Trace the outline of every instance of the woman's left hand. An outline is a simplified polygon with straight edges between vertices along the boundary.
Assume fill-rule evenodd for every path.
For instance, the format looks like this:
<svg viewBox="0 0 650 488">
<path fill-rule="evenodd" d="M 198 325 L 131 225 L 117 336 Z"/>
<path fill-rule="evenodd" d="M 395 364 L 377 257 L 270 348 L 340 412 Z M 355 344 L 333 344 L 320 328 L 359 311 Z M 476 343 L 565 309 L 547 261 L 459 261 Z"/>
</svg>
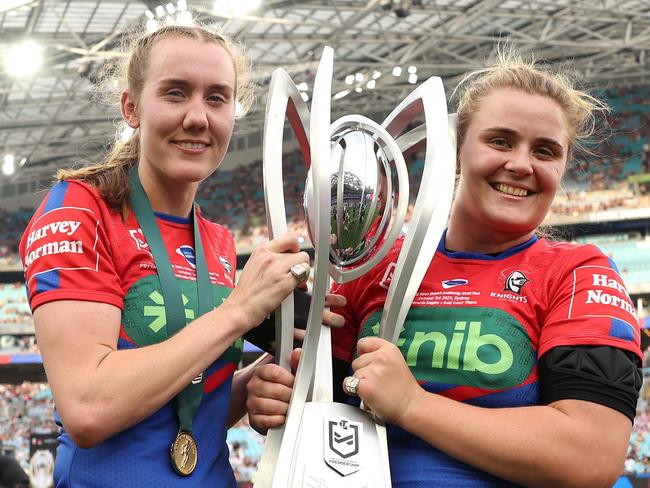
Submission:
<svg viewBox="0 0 650 488">
<path fill-rule="evenodd" d="M 374 337 L 360 339 L 357 345 L 358 358 L 353 361 L 351 366 L 354 371 L 354 376 L 360 380 L 356 390 L 365 407 L 382 420 L 389 423 L 400 425 L 400 421 L 425 393 L 411 373 L 399 349 L 393 343 Z M 345 382 L 349 381 L 349 377 L 344 380 L 344 391 L 349 394 L 345 387 Z"/>
</svg>

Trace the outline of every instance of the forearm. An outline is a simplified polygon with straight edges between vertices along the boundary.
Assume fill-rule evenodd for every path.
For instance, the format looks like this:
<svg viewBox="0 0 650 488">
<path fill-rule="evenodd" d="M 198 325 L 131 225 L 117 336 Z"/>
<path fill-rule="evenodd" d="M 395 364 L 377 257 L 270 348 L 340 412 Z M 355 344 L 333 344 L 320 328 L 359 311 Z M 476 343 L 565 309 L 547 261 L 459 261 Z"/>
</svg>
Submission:
<svg viewBox="0 0 650 488">
<path fill-rule="evenodd" d="M 238 371 L 234 374 L 231 391 L 231 396 L 228 416 L 227 427 L 229 428 L 236 424 L 246 413 L 246 407 L 247 391 L 246 387 L 248 382 L 252 376 L 256 367 L 272 362 L 273 356 L 266 354 L 262 354 L 258 359 L 246 367 Z"/>
<path fill-rule="evenodd" d="M 66 428 L 89 437 L 82 441 L 95 444 L 131 426 L 152 414 L 176 395 L 217 358 L 223 354 L 246 329 L 246 325 L 222 306 L 195 320 L 172 337 L 158 344 L 132 349 L 115 350 L 113 345 L 97 346 L 105 348 L 105 353 L 85 356 L 85 360 L 77 365 L 76 372 L 70 372 L 64 376 L 53 374 L 50 378 L 58 408 Z M 48 348 L 45 344 L 44 357 L 46 368 L 48 364 Z M 54 350 L 60 352 L 62 348 L 58 345 Z M 55 396 L 60 391 L 62 396 Z"/>
<path fill-rule="evenodd" d="M 537 406 L 513 408 L 481 408 L 454 401 L 435 394 L 425 393 L 409 407 L 398 423 L 403 428 L 450 455 L 501 478 L 510 480 L 525 486 L 587 486 L 594 487 L 611 485 L 618 475 L 616 465 L 622 469 L 626 448 L 625 435 L 612 435 L 605 431 L 609 428 L 575 417 L 570 410 L 565 411 L 549 406 Z M 617 426 L 630 424 L 622 414 L 612 411 Z M 596 410 L 607 408 L 599 405 L 592 405 Z"/>
</svg>

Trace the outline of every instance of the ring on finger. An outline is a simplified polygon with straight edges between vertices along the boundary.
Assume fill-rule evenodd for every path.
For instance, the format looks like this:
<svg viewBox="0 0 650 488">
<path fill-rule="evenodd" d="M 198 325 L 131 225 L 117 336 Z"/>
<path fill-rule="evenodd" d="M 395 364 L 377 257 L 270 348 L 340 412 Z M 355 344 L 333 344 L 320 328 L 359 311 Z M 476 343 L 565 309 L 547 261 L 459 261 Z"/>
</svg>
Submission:
<svg viewBox="0 0 650 488">
<path fill-rule="evenodd" d="M 296 264 L 290 268 L 290 272 L 296 279 L 299 283 L 306 282 L 308 277 L 308 270 L 301 264 Z"/>
<path fill-rule="evenodd" d="M 358 396 L 357 389 L 360 383 L 360 379 L 356 377 L 352 376 L 351 377 L 347 377 L 344 382 L 344 387 L 346 391 L 348 394 Z"/>
</svg>

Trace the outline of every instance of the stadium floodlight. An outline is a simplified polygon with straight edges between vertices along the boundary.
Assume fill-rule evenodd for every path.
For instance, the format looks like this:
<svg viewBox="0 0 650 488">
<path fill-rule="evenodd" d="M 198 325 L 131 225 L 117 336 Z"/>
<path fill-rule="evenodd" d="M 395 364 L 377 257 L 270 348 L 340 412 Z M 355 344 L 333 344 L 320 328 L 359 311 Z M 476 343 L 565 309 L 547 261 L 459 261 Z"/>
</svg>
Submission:
<svg viewBox="0 0 650 488">
<path fill-rule="evenodd" d="M 171 3 L 167 3 L 165 6 L 166 11 L 171 15 L 173 15 L 176 11 L 176 10 L 175 6 Z"/>
<path fill-rule="evenodd" d="M 162 5 L 158 5 L 155 9 L 155 12 L 158 18 L 163 18 L 165 14 L 165 10 L 163 6 Z"/>
<path fill-rule="evenodd" d="M 18 165 L 19 168 L 21 168 L 26 164 L 27 160 L 27 158 L 23 157 L 20 161 Z"/>
<path fill-rule="evenodd" d="M 155 17 L 154 13 L 151 10 L 147 9 L 145 11 L 145 16 L 149 19 L 154 19 Z"/>
<path fill-rule="evenodd" d="M 147 32 L 152 33 L 158 30 L 158 22 L 154 19 L 148 19 L 145 25 Z"/>
<path fill-rule="evenodd" d="M 338 100 L 343 98 L 349 94 L 350 92 L 350 90 L 344 90 L 337 93 L 333 96 L 333 100 Z"/>
<path fill-rule="evenodd" d="M 305 82 L 303 82 L 299 84 L 298 83 L 297 88 L 298 90 L 303 92 L 308 90 L 308 84 Z"/>
<path fill-rule="evenodd" d="M 302 91 L 301 93 L 300 91 L 301 98 L 302 96 L 303 101 L 307 102 L 309 100 L 309 96 L 306 92 Z"/>
<path fill-rule="evenodd" d="M 26 40 L 14 47 L 4 60 L 5 68 L 9 75 L 18 77 L 31 75 L 37 71 L 41 65 L 42 61 L 42 46 L 31 40 Z"/>
<path fill-rule="evenodd" d="M 189 9 L 185 0 L 178 0 L 177 3 L 177 7 L 176 5 L 177 10 L 181 11 L 186 11 Z"/>
<path fill-rule="evenodd" d="M 180 11 L 177 13 L 176 20 L 177 25 L 186 26 L 192 26 L 194 23 L 191 12 L 188 10 L 184 10 L 186 11 Z"/>
<path fill-rule="evenodd" d="M 396 77 L 397 77 L 401 76 L 402 70 L 403 69 L 399 66 L 395 66 L 392 71 L 392 75 Z"/>
<path fill-rule="evenodd" d="M 413 74 L 417 73 L 417 67 L 412 65 L 408 67 L 408 72 L 409 74 Z"/>
<path fill-rule="evenodd" d="M 214 8 L 213 10 L 215 14 L 231 16 L 243 16 L 259 8 L 262 0 L 216 0 L 214 4 Z"/>
<path fill-rule="evenodd" d="M 355 88 L 355 92 L 360 93 L 363 91 L 362 87 L 358 86 Z"/>
<path fill-rule="evenodd" d="M 372 75 L 372 79 L 374 80 L 379 79 L 382 75 L 382 73 L 380 71 L 376 70 L 374 70 Z"/>
<path fill-rule="evenodd" d="M 410 74 L 408 78 L 408 82 L 411 84 L 415 84 L 416 83 L 418 78 L 417 75 L 418 74 L 413 73 L 411 74 Z"/>
<path fill-rule="evenodd" d="M 345 79 L 345 83 L 348 85 L 352 85 L 353 84 L 355 79 L 354 75 L 350 74 L 351 75 L 347 75 Z"/>
<path fill-rule="evenodd" d="M 370 80 L 369 80 L 366 86 L 367 86 L 368 89 L 374 89 L 376 85 L 376 80 L 374 79 Z"/>
<path fill-rule="evenodd" d="M 32 0 L 3 0 L 0 6 L 0 13 L 7 12 L 24 6 L 32 3 Z"/>
<path fill-rule="evenodd" d="M 358 82 L 363 82 L 365 78 L 365 76 L 363 73 L 359 72 L 358 72 L 354 75 L 354 79 Z"/>
<path fill-rule="evenodd" d="M 7 154 L 4 158 L 4 162 L 2 166 L 2 170 L 3 174 L 8 175 L 9 175 L 13 174 L 15 170 L 14 159 L 15 159 L 13 155 L 11 154 Z"/>
</svg>

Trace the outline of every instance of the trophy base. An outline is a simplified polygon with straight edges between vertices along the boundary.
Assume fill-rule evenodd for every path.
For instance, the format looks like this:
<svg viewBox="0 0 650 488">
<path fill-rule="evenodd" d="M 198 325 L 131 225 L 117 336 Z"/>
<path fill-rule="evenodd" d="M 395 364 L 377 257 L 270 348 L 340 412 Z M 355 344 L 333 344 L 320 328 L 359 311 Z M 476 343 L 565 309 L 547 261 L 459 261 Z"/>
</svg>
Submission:
<svg viewBox="0 0 650 488">
<path fill-rule="evenodd" d="M 339 403 L 323 402 L 307 402 L 304 408 L 298 440 L 294 453 L 294 458 L 291 471 L 293 475 L 288 487 L 295 488 L 384 488 L 391 487 L 385 427 L 376 423 L 370 414 L 353 406 Z"/>
</svg>

